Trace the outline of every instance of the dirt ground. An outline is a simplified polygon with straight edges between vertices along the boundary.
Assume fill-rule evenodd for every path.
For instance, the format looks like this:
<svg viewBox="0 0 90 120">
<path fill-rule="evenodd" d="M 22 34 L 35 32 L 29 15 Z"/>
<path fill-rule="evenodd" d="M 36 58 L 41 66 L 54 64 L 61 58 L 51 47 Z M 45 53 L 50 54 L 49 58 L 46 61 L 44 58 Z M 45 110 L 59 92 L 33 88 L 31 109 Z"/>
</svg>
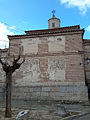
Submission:
<svg viewBox="0 0 90 120">
<path fill-rule="evenodd" d="M 0 120 L 15 120 L 17 113 L 18 115 L 19 110 L 17 109 L 12 109 L 12 118 L 5 118 L 5 109 L 4 108 L 0 108 Z"/>
<path fill-rule="evenodd" d="M 50 110 L 49 111 L 43 110 L 30 110 L 29 113 L 28 118 L 31 120 L 59 120 L 68 116 L 69 115 L 63 116 L 58 115 L 54 112 L 56 111 Z M 16 117 L 19 112 L 23 110 L 21 109 L 12 109 L 12 118 L 7 118 L 3 117 L 5 116 L 5 109 L 3 108 L 1 109 L 0 110 L 0 120 L 16 120 Z M 69 114 L 70 117 L 72 114 L 71 112 L 71 115 Z M 75 114 L 74 112 L 73 114 Z"/>
</svg>

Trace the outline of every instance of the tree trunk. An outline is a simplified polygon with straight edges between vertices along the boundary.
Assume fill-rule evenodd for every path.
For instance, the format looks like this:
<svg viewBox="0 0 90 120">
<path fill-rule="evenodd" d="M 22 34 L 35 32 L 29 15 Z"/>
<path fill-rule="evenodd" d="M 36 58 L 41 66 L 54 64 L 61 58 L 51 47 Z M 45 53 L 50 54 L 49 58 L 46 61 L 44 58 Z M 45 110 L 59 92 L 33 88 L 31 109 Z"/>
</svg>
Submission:
<svg viewBox="0 0 90 120">
<path fill-rule="evenodd" d="M 12 72 L 10 71 L 6 73 L 6 106 L 5 117 L 11 117 L 11 92 L 12 78 Z"/>
</svg>

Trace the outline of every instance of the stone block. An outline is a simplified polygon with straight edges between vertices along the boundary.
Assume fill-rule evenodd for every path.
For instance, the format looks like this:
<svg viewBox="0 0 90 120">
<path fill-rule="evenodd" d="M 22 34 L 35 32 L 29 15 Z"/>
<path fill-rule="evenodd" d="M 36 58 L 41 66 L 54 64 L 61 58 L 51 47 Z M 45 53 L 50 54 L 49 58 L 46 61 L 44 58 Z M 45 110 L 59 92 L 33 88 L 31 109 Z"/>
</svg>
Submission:
<svg viewBox="0 0 90 120">
<path fill-rule="evenodd" d="M 51 88 L 49 87 L 44 87 L 43 85 L 42 90 L 42 92 L 47 92 L 51 91 Z"/>
<path fill-rule="evenodd" d="M 66 87 L 68 86 L 60 86 L 59 88 L 59 92 L 64 93 L 66 92 L 67 88 Z"/>
<path fill-rule="evenodd" d="M 42 87 L 41 86 L 37 86 L 33 88 L 33 91 L 36 92 L 41 92 L 42 91 Z"/>
<path fill-rule="evenodd" d="M 57 86 L 53 86 L 55 87 L 51 87 L 51 91 L 54 92 L 58 92 L 59 91 L 59 87 Z"/>
<path fill-rule="evenodd" d="M 37 92 L 39 91 L 35 92 L 32 92 L 32 96 L 35 97 L 33 96 L 37 97 L 40 97 L 41 96 L 41 92 Z"/>
<path fill-rule="evenodd" d="M 49 92 L 41 92 L 41 95 L 39 96 L 45 97 L 43 96 L 48 97 L 49 97 Z"/>
</svg>

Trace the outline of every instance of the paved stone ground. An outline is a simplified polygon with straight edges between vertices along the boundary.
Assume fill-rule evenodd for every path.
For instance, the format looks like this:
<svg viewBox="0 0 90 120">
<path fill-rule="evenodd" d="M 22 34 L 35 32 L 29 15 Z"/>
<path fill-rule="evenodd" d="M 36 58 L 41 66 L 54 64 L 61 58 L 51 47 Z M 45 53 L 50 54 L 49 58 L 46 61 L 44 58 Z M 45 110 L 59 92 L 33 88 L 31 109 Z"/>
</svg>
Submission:
<svg viewBox="0 0 90 120">
<path fill-rule="evenodd" d="M 87 104 L 82 104 L 70 105 L 66 105 L 68 109 L 68 110 L 75 111 L 80 111 L 80 114 L 75 116 L 72 116 L 67 119 L 67 118 L 64 120 L 90 120 L 90 103 L 85 103 Z"/>
<path fill-rule="evenodd" d="M 67 116 L 60 116 L 60 114 L 56 114 L 57 107 L 57 104 L 47 105 L 39 105 L 41 104 L 37 105 L 32 105 L 31 107 L 25 108 L 24 109 L 25 105 L 22 109 L 15 109 L 17 108 L 12 109 L 13 111 L 13 115 L 11 119 L 8 119 L 4 118 L 4 112 L 5 108 L 0 108 L 0 120 L 15 120 L 15 118 L 19 111 L 20 112 L 21 110 L 28 109 L 32 109 L 30 110 L 29 119 L 32 120 L 90 120 L 90 103 L 82 104 L 77 104 L 79 103 L 75 104 L 70 104 L 71 103 L 67 104 L 58 104 L 58 105 L 63 106 L 65 107 L 67 111 L 71 112 L 71 116 L 69 115 L 70 116 L 65 115 Z M 75 114 L 78 113 L 80 114 Z"/>
<path fill-rule="evenodd" d="M 72 120 L 90 120 L 90 104 L 88 105 L 83 106 L 83 110 L 81 110 L 82 115 L 75 118 Z M 83 113 L 82 114 L 82 112 L 83 112 Z"/>
<path fill-rule="evenodd" d="M 83 116 L 76 119 L 73 120 L 90 120 L 90 114 Z"/>
</svg>

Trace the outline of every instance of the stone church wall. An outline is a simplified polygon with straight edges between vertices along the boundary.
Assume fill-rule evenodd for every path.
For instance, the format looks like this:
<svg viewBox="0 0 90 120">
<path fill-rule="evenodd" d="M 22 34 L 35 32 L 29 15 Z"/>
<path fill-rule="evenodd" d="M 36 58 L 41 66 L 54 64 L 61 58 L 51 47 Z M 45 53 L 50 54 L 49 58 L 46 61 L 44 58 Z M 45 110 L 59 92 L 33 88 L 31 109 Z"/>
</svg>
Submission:
<svg viewBox="0 0 90 120">
<path fill-rule="evenodd" d="M 87 88 L 85 85 L 85 80 L 84 67 L 79 65 L 84 59 L 84 54 L 81 54 L 76 51 L 80 50 L 83 51 L 82 34 L 67 34 L 69 35 L 48 36 L 28 38 L 22 38 L 10 40 L 10 55 L 14 55 L 12 54 L 18 55 L 19 51 L 19 48 L 21 48 L 21 53 L 26 56 L 26 60 L 23 64 L 20 69 L 16 71 L 13 75 L 12 94 L 12 99 L 19 99 L 38 100 L 60 100 L 87 101 L 88 99 Z"/>
<path fill-rule="evenodd" d="M 5 73 L 2 68 L 2 65 L 0 63 L 0 86 L 2 86 L 5 82 L 6 76 L 5 78 Z M 0 55 L 2 58 L 4 62 L 6 59 L 7 54 L 8 56 L 8 49 L 0 49 Z"/>
<path fill-rule="evenodd" d="M 84 40 L 84 46 L 85 54 L 84 52 L 85 56 L 85 60 L 87 57 L 90 59 L 90 40 L 86 40 L 88 39 Z M 85 68 L 87 83 L 88 81 L 90 85 L 90 64 L 89 64 L 85 66 Z"/>
<path fill-rule="evenodd" d="M 5 96 L 6 87 L 5 89 L 6 86 L 6 82 L 5 84 L 6 78 L 6 77 L 5 73 L 2 68 L 2 65 L 0 63 L 0 101 L 1 103 L 1 99 L 2 101 Z M 5 58 L 8 54 L 8 49 L 0 49 L 0 55 L 5 62 Z"/>
</svg>

